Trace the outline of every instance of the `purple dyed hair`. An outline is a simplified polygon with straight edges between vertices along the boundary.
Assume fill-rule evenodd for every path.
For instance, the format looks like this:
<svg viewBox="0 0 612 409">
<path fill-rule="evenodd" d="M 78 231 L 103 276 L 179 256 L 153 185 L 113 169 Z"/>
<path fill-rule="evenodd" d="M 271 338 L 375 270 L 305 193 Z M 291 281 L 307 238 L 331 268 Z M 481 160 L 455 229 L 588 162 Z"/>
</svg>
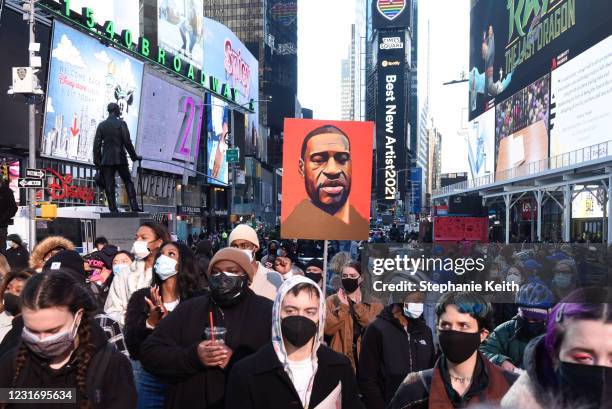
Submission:
<svg viewBox="0 0 612 409">
<path fill-rule="evenodd" d="M 602 321 L 606 323 L 612 323 L 612 291 L 608 288 L 598 288 L 593 287 L 578 289 L 572 292 L 555 306 L 551 312 L 544 343 L 549 356 L 555 361 L 558 357 L 558 351 L 564 336 L 566 323 L 568 319 L 581 320 L 589 320 Z"/>
</svg>

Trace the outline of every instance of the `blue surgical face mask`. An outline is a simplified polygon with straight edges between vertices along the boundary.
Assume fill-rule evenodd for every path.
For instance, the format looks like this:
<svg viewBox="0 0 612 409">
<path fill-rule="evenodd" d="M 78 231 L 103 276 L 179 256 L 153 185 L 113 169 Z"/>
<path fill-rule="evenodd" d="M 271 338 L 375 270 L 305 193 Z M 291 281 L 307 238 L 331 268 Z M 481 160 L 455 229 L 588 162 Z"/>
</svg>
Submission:
<svg viewBox="0 0 612 409">
<path fill-rule="evenodd" d="M 553 280 L 553 284 L 558 287 L 561 288 L 567 288 L 571 285 L 572 281 L 572 276 L 571 274 L 561 273 L 556 273 L 554 276 Z"/>
<path fill-rule="evenodd" d="M 114 275 L 126 273 L 127 274 L 131 272 L 131 269 L 129 264 L 117 264 L 112 266 L 114 267 L 112 268 Z"/>
<path fill-rule="evenodd" d="M 404 303 L 403 307 L 403 311 L 404 315 L 408 318 L 416 319 L 420 317 L 423 313 L 424 309 L 424 304 L 422 303 Z"/>
<path fill-rule="evenodd" d="M 160 255 L 157 259 L 154 266 L 154 270 L 161 280 L 164 281 L 173 276 L 177 274 L 177 261 L 165 255 Z"/>
</svg>

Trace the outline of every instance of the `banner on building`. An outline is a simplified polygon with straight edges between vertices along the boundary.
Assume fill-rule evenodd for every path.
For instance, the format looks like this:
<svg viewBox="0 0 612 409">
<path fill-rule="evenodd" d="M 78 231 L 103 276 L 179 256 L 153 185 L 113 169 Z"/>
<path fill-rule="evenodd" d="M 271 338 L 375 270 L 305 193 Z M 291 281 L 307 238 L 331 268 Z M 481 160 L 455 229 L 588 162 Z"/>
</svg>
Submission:
<svg viewBox="0 0 612 409">
<path fill-rule="evenodd" d="M 368 238 L 371 198 L 372 147 L 374 126 L 373 122 L 327 121 L 300 119 L 286 119 L 284 129 L 281 228 L 281 237 L 295 239 L 328 240 L 363 240 Z"/>
<path fill-rule="evenodd" d="M 377 198 L 379 202 L 390 204 L 396 200 L 404 197 L 406 188 L 406 160 L 405 156 L 407 135 L 405 122 L 406 117 L 404 76 L 405 66 L 406 45 L 403 30 L 394 31 L 379 35 L 377 68 L 378 82 L 376 111 L 377 183 Z"/>
</svg>

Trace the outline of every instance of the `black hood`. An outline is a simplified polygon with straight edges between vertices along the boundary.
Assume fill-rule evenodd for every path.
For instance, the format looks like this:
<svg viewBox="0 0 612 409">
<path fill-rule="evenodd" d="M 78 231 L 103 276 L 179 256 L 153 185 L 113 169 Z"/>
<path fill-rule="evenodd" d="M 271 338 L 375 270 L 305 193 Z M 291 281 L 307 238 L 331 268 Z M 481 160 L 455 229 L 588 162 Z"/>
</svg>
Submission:
<svg viewBox="0 0 612 409">
<path fill-rule="evenodd" d="M 393 306 L 398 304 L 390 304 L 385 307 L 377 317 L 388 322 L 392 324 L 400 330 L 404 331 L 404 327 L 402 326 L 400 322 L 393 314 Z M 416 333 L 425 332 L 429 330 L 423 319 L 421 318 L 414 319 L 410 318 L 406 318 L 408 321 L 407 331 L 410 333 Z"/>
<path fill-rule="evenodd" d="M 545 335 L 541 335 L 530 341 L 525 350 L 523 359 L 524 367 L 532 381 L 533 392 L 539 402 L 545 401 L 546 397 L 555 395 L 558 387 L 552 361 L 545 349 L 544 342 Z"/>
</svg>

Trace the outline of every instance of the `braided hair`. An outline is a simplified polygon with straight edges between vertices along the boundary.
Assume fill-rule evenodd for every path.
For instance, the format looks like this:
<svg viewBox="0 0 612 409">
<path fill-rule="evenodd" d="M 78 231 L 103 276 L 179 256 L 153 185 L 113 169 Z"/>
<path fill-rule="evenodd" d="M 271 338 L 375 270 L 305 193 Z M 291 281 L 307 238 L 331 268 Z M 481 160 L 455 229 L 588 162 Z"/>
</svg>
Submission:
<svg viewBox="0 0 612 409">
<path fill-rule="evenodd" d="M 91 327 L 96 307 L 95 301 L 83 285 L 79 283 L 67 272 L 60 270 L 54 270 L 32 276 L 25 285 L 21 295 L 22 307 L 32 310 L 37 310 L 58 307 L 66 307 L 74 315 L 80 310 L 84 311 L 77 332 L 78 346 L 74 352 L 76 368 L 76 386 L 80 396 L 79 409 L 87 409 L 91 407 L 87 394 L 87 386 L 86 381 L 88 368 L 94 353 L 94 347 L 91 337 Z M 18 351 L 15 362 L 15 371 L 12 383 L 12 387 L 18 387 L 17 383 L 30 351 L 23 342 Z"/>
</svg>

